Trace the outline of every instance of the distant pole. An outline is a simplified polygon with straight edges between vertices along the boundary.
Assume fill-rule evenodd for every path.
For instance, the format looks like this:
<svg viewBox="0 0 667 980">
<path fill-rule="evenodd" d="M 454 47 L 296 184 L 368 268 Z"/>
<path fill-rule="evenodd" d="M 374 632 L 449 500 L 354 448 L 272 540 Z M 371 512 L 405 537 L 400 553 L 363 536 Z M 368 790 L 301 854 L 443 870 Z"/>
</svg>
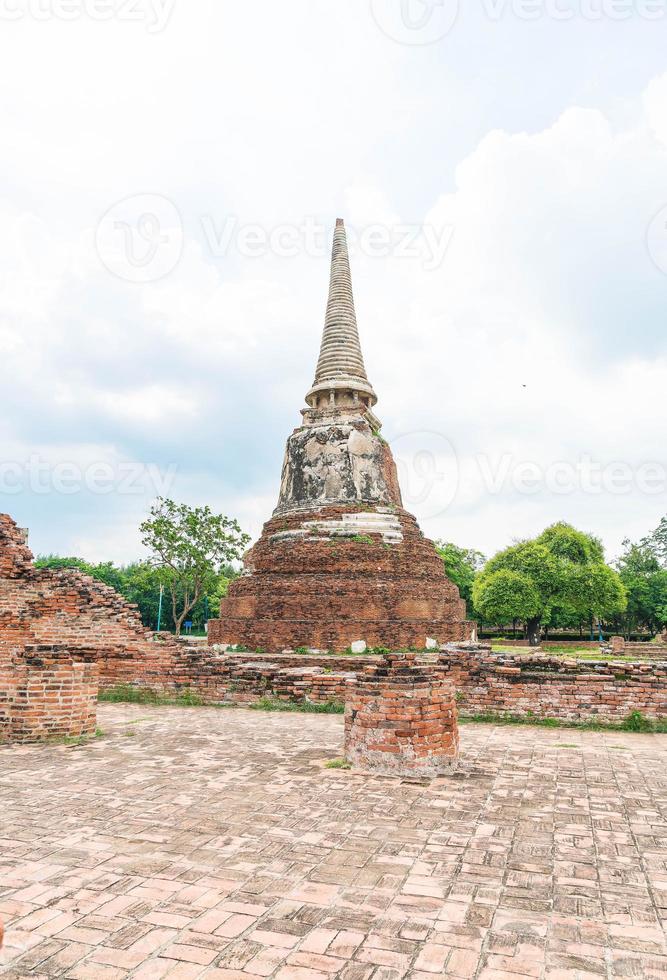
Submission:
<svg viewBox="0 0 667 980">
<path fill-rule="evenodd" d="M 159 600 L 158 610 L 157 627 L 157 632 L 160 632 L 161 624 L 162 608 L 164 589 L 164 585 L 162 584 L 160 585 Z"/>
</svg>

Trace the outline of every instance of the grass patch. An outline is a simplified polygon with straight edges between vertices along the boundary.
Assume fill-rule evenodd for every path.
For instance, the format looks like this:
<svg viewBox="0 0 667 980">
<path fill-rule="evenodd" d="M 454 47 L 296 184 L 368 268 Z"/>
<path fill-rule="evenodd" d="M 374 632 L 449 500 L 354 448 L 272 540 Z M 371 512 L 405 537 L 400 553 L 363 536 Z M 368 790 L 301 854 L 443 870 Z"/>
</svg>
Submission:
<svg viewBox="0 0 667 980">
<path fill-rule="evenodd" d="M 68 746 L 75 746 L 84 745 L 93 739 L 104 737 L 105 732 L 100 728 L 98 726 L 93 734 L 83 734 L 79 736 L 64 736 L 46 740 L 50 744 L 58 744 Z"/>
<path fill-rule="evenodd" d="M 325 763 L 325 768 L 332 769 L 337 769 L 348 770 L 352 768 L 350 763 L 344 758 L 336 758 L 330 760 Z"/>
<path fill-rule="evenodd" d="M 579 660 L 600 661 L 622 661 L 653 660 L 650 656 L 643 657 L 639 654 L 624 655 L 605 653 L 600 650 L 593 650 L 589 647 L 585 648 L 572 648 L 563 646 L 549 647 L 539 647 L 539 655 L 562 657 L 568 657 Z M 538 652 L 538 648 L 526 646 L 507 646 L 502 643 L 492 643 L 492 652 L 507 655 L 529 656 Z"/>
<path fill-rule="evenodd" d="M 526 715 L 487 713 L 471 715 L 460 715 L 458 720 L 460 724 L 473 723 L 489 723 L 499 725 L 518 725 L 550 728 L 573 729 L 587 731 L 613 731 L 647 733 L 667 733 L 667 719 L 654 720 L 647 718 L 639 711 L 633 711 L 620 723 L 588 721 L 569 721 L 552 718 L 540 718 L 533 715 Z"/>
<path fill-rule="evenodd" d="M 190 689 L 184 689 L 180 694 L 170 697 L 162 694 L 150 688 L 140 687 L 129 685 L 118 685 L 101 691 L 98 695 L 98 702 L 117 703 L 128 703 L 157 706 L 168 705 L 184 706 L 188 707 L 195 706 L 202 706 L 206 703 L 200 696 Z"/>
<path fill-rule="evenodd" d="M 340 702 L 330 701 L 321 703 L 288 701 L 268 697 L 264 697 L 246 706 L 251 709 L 272 712 L 293 712 L 327 714 L 343 714 L 345 709 L 344 704 Z"/>
</svg>

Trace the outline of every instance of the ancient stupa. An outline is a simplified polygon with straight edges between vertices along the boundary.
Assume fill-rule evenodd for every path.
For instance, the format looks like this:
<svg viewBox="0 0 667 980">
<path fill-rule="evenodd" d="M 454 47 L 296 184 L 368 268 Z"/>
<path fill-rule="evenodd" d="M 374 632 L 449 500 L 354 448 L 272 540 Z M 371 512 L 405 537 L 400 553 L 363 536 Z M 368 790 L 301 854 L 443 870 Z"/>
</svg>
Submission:
<svg viewBox="0 0 667 980">
<path fill-rule="evenodd" d="M 209 643 L 238 644 L 271 652 L 302 647 L 340 651 L 359 641 L 388 648 L 425 647 L 427 638 L 442 642 L 470 639 L 472 624 L 465 621 L 465 606 L 455 585 L 448 579 L 432 542 L 424 538 L 415 518 L 403 509 L 396 469 L 389 445 L 380 435 L 381 423 L 373 412 L 378 398 L 367 376 L 358 335 L 344 222 L 338 218 L 334 233 L 329 291 L 322 342 L 313 384 L 306 395 L 302 423 L 288 438 L 277 507 L 258 541 L 245 556 L 243 575 L 231 584 L 228 596 L 221 602 L 220 619 L 209 621 Z"/>
</svg>

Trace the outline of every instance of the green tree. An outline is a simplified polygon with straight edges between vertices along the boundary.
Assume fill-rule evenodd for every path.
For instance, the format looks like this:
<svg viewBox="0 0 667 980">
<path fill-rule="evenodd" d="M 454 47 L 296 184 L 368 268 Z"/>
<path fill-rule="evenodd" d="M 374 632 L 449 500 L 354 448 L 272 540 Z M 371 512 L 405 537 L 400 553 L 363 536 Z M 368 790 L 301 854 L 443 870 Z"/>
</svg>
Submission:
<svg viewBox="0 0 667 980">
<path fill-rule="evenodd" d="M 654 551 L 662 567 L 667 569 L 667 516 L 664 516 L 655 531 L 649 536 L 648 541 L 645 540 Z"/>
<path fill-rule="evenodd" d="M 548 528 L 535 539 L 518 542 L 494 556 L 476 578 L 473 591 L 475 605 L 486 619 L 502 624 L 516 619 L 524 622 L 530 646 L 539 644 L 541 624 L 550 620 L 555 614 L 599 619 L 623 610 L 626 603 L 625 591 L 618 575 L 605 564 L 602 546 L 598 539 L 577 530 L 568 524 L 561 522 Z"/>
<path fill-rule="evenodd" d="M 134 562 L 124 566 L 115 566 L 111 561 L 95 564 L 78 557 L 65 557 L 52 554 L 38 557 L 34 563 L 37 568 L 64 569 L 76 569 L 112 587 L 127 600 L 137 606 L 143 623 L 149 629 L 157 630 L 160 585 L 164 583 L 161 569 L 146 561 Z M 239 573 L 230 565 L 225 563 L 212 581 L 209 589 L 191 612 L 195 627 L 203 630 L 204 622 L 218 614 L 221 598 L 226 594 L 229 583 Z M 161 628 L 170 631 L 175 629 L 170 603 L 166 604 L 162 611 Z"/>
<path fill-rule="evenodd" d="M 183 622 L 197 605 L 204 594 L 214 591 L 218 583 L 222 566 L 238 559 L 250 539 L 241 529 L 237 521 L 222 515 L 213 514 L 208 506 L 193 508 L 166 498 L 158 498 L 151 509 L 149 518 L 141 524 L 142 543 L 151 551 L 151 564 L 159 570 L 160 578 L 170 593 L 172 614 L 176 635 L 180 634 Z"/>
<path fill-rule="evenodd" d="M 451 542 L 435 541 L 436 549 L 444 564 L 447 577 L 458 587 L 461 597 L 466 601 L 467 613 L 469 617 L 475 618 L 475 614 L 472 595 L 475 576 L 485 563 L 485 556 L 477 550 L 461 548 Z"/>
<path fill-rule="evenodd" d="M 624 550 L 617 562 L 616 566 L 627 592 L 628 602 L 625 628 L 628 635 L 634 630 L 643 628 L 650 632 L 655 632 L 663 628 L 667 622 L 667 570 L 662 567 L 660 545 L 653 534 L 635 544 L 626 539 L 623 543 Z"/>
</svg>

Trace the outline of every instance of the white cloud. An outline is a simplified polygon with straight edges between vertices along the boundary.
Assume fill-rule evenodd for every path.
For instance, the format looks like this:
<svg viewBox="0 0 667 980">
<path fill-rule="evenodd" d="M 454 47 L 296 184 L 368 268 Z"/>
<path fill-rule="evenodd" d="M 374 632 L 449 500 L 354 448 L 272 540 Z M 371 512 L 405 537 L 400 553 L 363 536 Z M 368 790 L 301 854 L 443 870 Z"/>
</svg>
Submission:
<svg viewBox="0 0 667 980">
<path fill-rule="evenodd" d="M 421 235 L 416 258 L 372 257 L 357 247 L 352 268 L 363 347 L 388 438 L 421 431 L 448 439 L 459 459 L 459 491 L 444 513 L 417 492 L 414 508 L 430 534 L 491 551 L 562 516 L 602 535 L 614 551 L 624 536 L 645 533 L 667 509 L 666 498 L 631 489 L 626 495 L 517 491 L 511 480 L 490 494 L 478 461 L 549 466 L 590 456 L 604 466 L 620 460 L 633 468 L 662 459 L 667 365 L 664 332 L 665 276 L 650 262 L 645 243 L 647 225 L 665 200 L 667 78 L 654 68 L 662 53 L 653 26 L 625 41 L 602 25 L 570 25 L 558 40 L 572 59 L 567 80 L 536 69 L 537 60 L 554 58 L 554 31 L 537 34 L 526 24 L 485 25 L 472 37 L 466 16 L 442 45 L 420 51 L 403 48 L 380 34 L 364 6 L 353 2 L 228 5 L 176 3 L 167 31 L 153 36 L 134 23 L 5 24 L 0 42 L 0 84 L 16 93 L 0 106 L 4 179 L 0 194 L 0 367 L 6 459 L 27 459 L 36 450 L 51 458 L 94 462 L 108 452 L 127 462 L 177 466 L 173 493 L 234 513 L 256 534 L 273 507 L 284 439 L 295 424 L 315 363 L 327 288 L 327 259 L 310 255 L 245 257 L 234 241 L 224 255 L 212 252 L 203 221 L 300 225 L 306 215 L 329 224 L 341 213 L 356 231 L 378 223 L 390 229 L 419 224 L 444 237 L 444 261 L 429 269 L 430 241 Z M 12 495 L 1 503 L 40 533 L 39 550 L 82 548 L 95 557 L 132 557 L 139 549 L 136 528 L 154 493 L 149 481 L 137 497 L 81 495 L 77 502 Z M 116 201 L 138 193 L 168 197 L 183 220 L 184 250 L 174 270 L 157 282 L 129 283 L 107 272 L 95 251 L 95 223 Z M 603 64 L 591 69 L 589 39 L 596 36 L 611 65 L 618 45 L 632 45 L 640 66 L 618 84 Z M 517 76 L 531 74 L 531 85 L 515 90 Z"/>
</svg>

